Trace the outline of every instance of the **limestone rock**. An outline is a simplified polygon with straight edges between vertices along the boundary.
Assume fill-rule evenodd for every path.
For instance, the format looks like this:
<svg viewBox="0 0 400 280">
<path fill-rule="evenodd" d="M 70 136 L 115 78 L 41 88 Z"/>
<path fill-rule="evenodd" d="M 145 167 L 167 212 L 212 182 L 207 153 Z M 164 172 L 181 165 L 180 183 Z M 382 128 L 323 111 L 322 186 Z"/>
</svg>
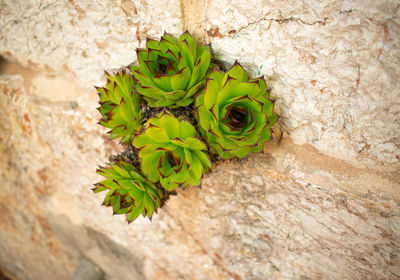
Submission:
<svg viewBox="0 0 400 280">
<path fill-rule="evenodd" d="M 202 27 L 207 29 L 207 41 L 212 42 L 215 53 L 228 65 L 236 59 L 243 63 L 254 76 L 264 74 L 269 79 L 273 97 L 277 99 L 277 107 L 282 116 L 281 122 L 289 132 L 293 140 L 299 144 L 308 143 L 326 154 L 370 166 L 374 161 L 385 164 L 398 164 L 400 155 L 399 142 L 400 125 L 397 117 L 400 109 L 398 94 L 400 87 L 398 83 L 400 56 L 399 2 L 387 0 L 383 2 L 366 1 L 292 1 L 280 2 L 260 0 L 249 3 L 241 1 L 211 1 L 205 3 L 186 1 L 111 1 L 93 4 L 89 1 L 52 2 L 42 0 L 28 3 L 8 1 L 2 3 L 0 43 L 0 54 L 28 66 L 40 65 L 59 73 L 73 73 L 83 88 L 101 84 L 103 69 L 118 69 L 135 61 L 135 48 L 143 46 L 146 36 L 160 36 L 164 30 L 178 35 L 184 27 L 192 29 L 198 39 L 202 41 Z"/>
<path fill-rule="evenodd" d="M 282 117 L 282 123 L 290 133 L 292 139 L 298 144 L 309 143 L 319 150 L 334 157 L 361 162 L 365 156 L 375 161 L 391 164 L 399 163 L 400 151 L 400 124 L 398 118 L 400 110 L 399 96 L 400 86 L 398 82 L 400 57 L 399 1 L 367 1 L 306 1 L 253 1 L 251 6 L 247 2 L 232 0 L 234 1 L 210 1 L 207 10 L 207 27 L 209 38 L 215 52 L 224 60 L 230 63 L 237 59 L 250 69 L 254 76 L 264 74 L 269 78 L 273 97 L 277 99 L 277 104 Z"/>
<path fill-rule="evenodd" d="M 148 1 L 132 1 L 128 0 L 114 1 L 110 0 L 98 2 L 80 0 L 62 1 L 37 0 L 28 2 L 23 1 L 2 1 L 1 6 L 0 22 L 2 27 L 0 34 L 0 54 L 29 67 L 44 67 L 57 73 L 63 73 L 71 71 L 80 85 L 87 88 L 96 83 L 100 83 L 104 69 L 116 69 L 136 61 L 136 48 L 144 45 L 147 36 L 160 36 L 166 31 L 176 34 L 181 32 L 179 1 L 156 0 Z"/>
<path fill-rule="evenodd" d="M 0 205 L 0 270 L 16 279 L 74 279 L 87 269 L 96 277 L 119 280 L 152 279 L 394 279 L 400 278 L 400 226 L 399 121 L 399 1 L 285 1 L 252 1 L 246 4 L 239 0 L 194 2 L 190 1 L 106 1 L 101 3 L 85 1 L 7 1 L 1 3 L 0 54 L 25 66 L 0 61 Z M 151 222 L 142 218 L 129 225 L 122 216 L 112 216 L 112 210 L 100 206 L 105 194 L 93 194 L 89 188 L 101 179 L 94 170 L 123 148 L 117 142 L 110 140 L 98 124 L 97 96 L 92 84 L 102 85 L 102 69 L 113 69 L 134 61 L 136 46 L 143 46 L 146 36 L 160 36 L 164 29 L 178 35 L 184 27 L 200 29 L 194 34 L 213 44 L 214 51 L 229 65 L 236 58 L 255 75 L 266 74 L 281 115 L 283 137 L 265 145 L 264 153 L 250 155 L 246 160 L 223 162 L 206 175 L 202 188 L 186 188 L 170 199 Z"/>
<path fill-rule="evenodd" d="M 395 278 L 399 276 L 399 204 L 399 173 L 393 170 L 389 173 L 355 168 L 346 163 L 316 153 L 312 148 L 293 145 L 287 141 L 267 145 L 264 154 L 252 155 L 245 161 L 225 161 L 205 178 L 202 189 L 188 188 L 172 198 L 152 221 L 140 219 L 129 225 L 120 217 L 111 215 L 111 209 L 101 208 L 102 194 L 94 195 L 89 190 L 92 183 L 99 179 L 94 172 L 95 167 L 111 153 L 112 142 L 102 135 L 102 129 L 96 125 L 94 103 L 71 108 L 69 98 L 60 96 L 51 101 L 35 92 L 36 86 L 28 95 L 21 76 L 9 76 L 1 81 L 1 114 L 0 127 L 7 137 L 1 139 L 1 177 L 3 181 L 0 202 L 3 215 L 0 221 L 1 267 L 20 279 L 70 279 L 84 258 L 103 270 L 108 275 L 116 279 L 190 279 L 194 276 L 198 279 L 256 279 L 329 278 L 344 279 L 354 277 Z M 45 79 L 51 85 L 52 77 L 33 77 L 32 82 Z M 91 100 L 91 96 L 81 92 L 85 100 Z"/>
</svg>

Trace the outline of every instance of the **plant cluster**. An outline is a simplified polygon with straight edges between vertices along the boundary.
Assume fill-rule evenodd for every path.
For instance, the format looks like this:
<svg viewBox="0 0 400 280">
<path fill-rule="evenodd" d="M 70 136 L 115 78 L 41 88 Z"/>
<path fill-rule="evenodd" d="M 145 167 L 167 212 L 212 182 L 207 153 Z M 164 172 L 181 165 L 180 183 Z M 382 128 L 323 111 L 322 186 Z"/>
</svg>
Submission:
<svg viewBox="0 0 400 280">
<path fill-rule="evenodd" d="M 198 45 L 187 31 L 176 40 L 168 34 L 164 34 L 159 41 L 148 39 L 145 48 L 137 50 L 138 65 L 133 65 L 113 75 L 106 72 L 107 82 L 106 87 L 96 87 L 100 100 L 99 110 L 102 117 L 99 124 L 110 129 L 108 133 L 113 138 L 120 138 L 121 143 L 125 144 L 126 151 L 112 159 L 111 164 L 96 171 L 106 179 L 94 185 L 93 192 L 108 191 L 103 204 L 113 208 L 114 214 L 125 214 L 128 222 L 132 222 L 141 214 L 150 218 L 178 188 L 184 188 L 189 185 L 200 186 L 203 175 L 210 170 L 212 164 L 219 159 L 244 158 L 249 152 L 261 152 L 264 143 L 271 138 L 270 128 L 276 121 L 277 117 L 273 110 L 273 102 L 269 100 L 265 82 L 263 78 L 250 79 L 242 66 L 236 61 L 228 71 L 212 57 L 211 45 Z"/>
</svg>

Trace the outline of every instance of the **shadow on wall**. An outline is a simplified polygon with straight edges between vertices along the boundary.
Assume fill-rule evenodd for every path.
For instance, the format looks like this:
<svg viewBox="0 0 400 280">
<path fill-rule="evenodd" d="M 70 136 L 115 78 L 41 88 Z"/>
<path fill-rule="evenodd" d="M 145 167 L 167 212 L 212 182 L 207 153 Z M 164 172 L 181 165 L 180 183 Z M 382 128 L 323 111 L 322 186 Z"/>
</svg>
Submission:
<svg viewBox="0 0 400 280">
<path fill-rule="evenodd" d="M 81 259 L 77 268 L 73 275 L 72 280 L 110 280 L 110 278 L 105 276 L 104 272 L 98 267 L 88 260 L 84 258 L 85 259 Z"/>
<path fill-rule="evenodd" d="M 2 271 L 0 267 L 0 280 L 11 280 L 11 279 L 5 276 Z"/>
<path fill-rule="evenodd" d="M 48 222 L 60 240 L 69 250 L 68 254 L 79 262 L 75 272 L 74 272 L 72 280 L 112 280 L 119 279 L 123 280 L 134 279 L 145 279 L 143 268 L 143 256 L 134 255 L 127 249 L 113 241 L 106 235 L 89 227 L 72 225 L 70 220 L 65 216 L 59 216 L 49 215 Z M 118 270 L 114 269 L 118 266 Z"/>
<path fill-rule="evenodd" d="M 6 66 L 8 62 L 4 57 L 0 56 L 0 74 L 3 74 L 6 68 Z M 0 279 L 2 279 L 1 277 Z"/>
</svg>

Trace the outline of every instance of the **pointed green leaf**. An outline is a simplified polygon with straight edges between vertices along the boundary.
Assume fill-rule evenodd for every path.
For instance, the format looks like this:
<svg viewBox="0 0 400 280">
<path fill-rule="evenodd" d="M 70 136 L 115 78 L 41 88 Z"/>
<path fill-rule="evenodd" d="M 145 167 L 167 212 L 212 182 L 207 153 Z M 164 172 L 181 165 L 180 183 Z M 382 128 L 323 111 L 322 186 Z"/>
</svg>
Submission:
<svg viewBox="0 0 400 280">
<path fill-rule="evenodd" d="M 191 77 L 191 72 L 188 67 L 184 67 L 173 75 L 172 77 L 171 75 L 171 81 L 172 89 L 175 90 L 184 90 L 186 89 Z"/>
<path fill-rule="evenodd" d="M 171 77 L 167 75 L 158 75 L 153 77 L 153 80 L 158 87 L 162 90 L 166 92 L 172 91 L 173 90 L 172 88 L 171 81 Z"/>
</svg>

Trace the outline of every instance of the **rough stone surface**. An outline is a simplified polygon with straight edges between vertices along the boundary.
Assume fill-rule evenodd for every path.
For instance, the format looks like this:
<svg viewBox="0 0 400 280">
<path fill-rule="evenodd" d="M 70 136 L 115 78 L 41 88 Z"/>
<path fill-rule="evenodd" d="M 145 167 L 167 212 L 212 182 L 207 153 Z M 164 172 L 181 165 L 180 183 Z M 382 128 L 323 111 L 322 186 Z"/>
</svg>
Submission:
<svg viewBox="0 0 400 280">
<path fill-rule="evenodd" d="M 103 274 L 101 270 L 92 263 L 86 259 L 82 259 L 79 263 L 79 264 L 72 277 L 73 280 L 102 280 L 103 278 Z"/>
<path fill-rule="evenodd" d="M 186 27 L 193 32 L 198 40 L 211 42 L 217 55 L 228 64 L 237 59 L 244 64 L 253 75 L 265 74 L 270 81 L 273 97 L 277 99 L 277 108 L 283 117 L 281 121 L 296 144 L 308 143 L 328 155 L 371 166 L 375 160 L 384 164 L 398 164 L 400 155 L 399 86 L 400 42 L 400 1 L 318 1 L 276 1 L 260 0 L 249 3 L 237 0 L 213 1 L 108 1 L 100 3 L 85 1 L 54 2 L 39 0 L 27 3 L 20 1 L 2 1 L 0 20 L 0 54 L 31 67 L 35 65 L 43 66 L 56 72 L 72 72 L 83 87 L 99 84 L 104 69 L 115 69 L 135 61 L 135 47 L 143 46 L 146 36 L 160 36 L 165 30 L 177 35 Z"/>
<path fill-rule="evenodd" d="M 251 1 L 251 5 L 238 1 L 184 1 L 180 2 L 166 1 L 107 1 L 102 4 L 83 1 L 39 2 L 1 1 L 0 26 L 0 54 L 24 66 L 0 60 L 0 209 L 0 269 L 8 278 L 20 280 L 53 279 L 68 280 L 81 275 L 88 268 L 94 276 L 117 280 L 154 279 L 400 279 L 400 175 L 397 155 L 399 150 L 399 1 L 329 1 Z M 108 156 L 122 149 L 117 142 L 109 140 L 104 129 L 98 126 L 97 95 L 90 85 L 101 82 L 103 68 L 117 68 L 134 60 L 134 48 L 144 44 L 145 35 L 159 36 L 165 29 L 177 34 L 187 28 L 202 40 L 212 42 L 214 51 L 229 64 L 236 58 L 254 74 L 266 74 L 281 115 L 283 137 L 275 126 L 276 140 L 265 145 L 264 153 L 252 155 L 242 161 L 224 161 L 204 178 L 202 189 L 188 188 L 170 199 L 151 222 L 142 218 L 128 225 L 122 216 L 112 216 L 112 210 L 100 206 L 105 194 L 93 194 L 89 189 L 102 178 L 94 173 L 97 166 L 108 161 Z"/>
<path fill-rule="evenodd" d="M 252 5 L 239 0 L 209 1 L 207 8 L 207 32 L 215 52 L 226 61 L 230 63 L 237 59 L 245 65 L 255 75 L 265 74 L 269 78 L 273 96 L 277 99 L 278 108 L 283 118 L 282 123 L 290 133 L 293 140 L 299 144 L 308 143 L 325 153 L 339 158 L 368 163 L 362 159 L 367 158 L 388 164 L 399 163 L 400 151 L 400 105 L 399 100 L 400 86 L 398 78 L 400 74 L 400 1 L 317 1 L 252 1 Z"/>
<path fill-rule="evenodd" d="M 64 96 L 62 91 L 50 99 L 40 84 L 59 84 L 67 91 L 74 85 L 65 80 L 16 69 L 27 79 L 31 79 L 33 85 L 29 91 L 23 87 L 24 78 L 20 76 L 5 76 L 1 82 L 1 109 L 0 128 L 4 133 L 0 143 L 2 158 L 0 169 L 2 181 L 0 203 L 2 213 L 0 221 L 0 266 L 18 279 L 71 279 L 83 258 L 87 259 L 115 279 L 193 279 L 250 279 L 312 279 L 319 278 L 342 279 L 362 279 L 366 277 L 394 279 L 400 276 L 400 243 L 399 171 L 393 170 L 380 171 L 356 168 L 344 162 L 321 155 L 308 146 L 298 146 L 283 138 L 280 144 L 276 141 L 267 145 L 263 154 L 252 155 L 245 161 L 224 162 L 205 178 L 202 189 L 190 188 L 173 197 L 151 222 L 142 218 L 128 226 L 122 217 L 110 215 L 112 210 L 100 207 L 103 194 L 93 195 L 89 190 L 92 183 L 100 179 L 93 171 L 117 146 L 103 136 L 103 130 L 96 125 L 95 99 L 91 93 L 79 91 L 82 101 L 72 110 L 69 96 Z"/>
<path fill-rule="evenodd" d="M 166 29 L 173 34 L 179 34 L 182 28 L 180 19 L 181 15 L 178 1 L 157 0 L 145 1 L 131 1 L 127 0 L 113 1 L 100 1 L 96 2 L 76 0 L 64 1 L 37 0 L 27 2 L 28 1 L 3 1 L 0 5 L 1 10 L 0 17 L 0 54 L 17 61 L 26 66 L 31 66 L 45 67 L 58 73 L 72 71 L 76 79 L 84 87 L 91 87 L 92 84 L 100 82 L 104 69 L 113 69 L 121 67 L 136 61 L 136 48 L 144 45 L 147 36 L 161 36 Z"/>
</svg>

